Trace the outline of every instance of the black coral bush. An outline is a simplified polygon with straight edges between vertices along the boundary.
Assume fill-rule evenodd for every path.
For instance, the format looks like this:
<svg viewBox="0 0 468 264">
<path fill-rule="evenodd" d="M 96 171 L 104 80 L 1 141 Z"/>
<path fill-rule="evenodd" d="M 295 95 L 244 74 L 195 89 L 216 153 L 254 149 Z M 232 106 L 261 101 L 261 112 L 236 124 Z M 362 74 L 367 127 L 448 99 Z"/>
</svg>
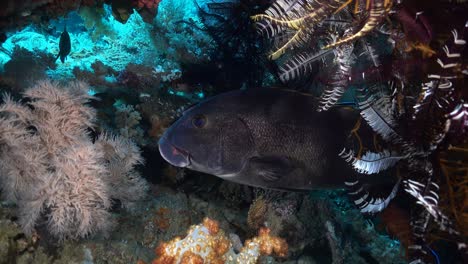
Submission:
<svg viewBox="0 0 468 264">
<path fill-rule="evenodd" d="M 16 203 L 18 207 L 19 222 L 25 233 L 30 234 L 39 225 L 45 225 L 49 233 L 59 240 L 83 237 L 101 231 L 107 231 L 112 225 L 109 211 L 113 200 L 120 200 L 122 205 L 127 208 L 144 196 L 147 190 L 147 184 L 135 170 L 135 166 L 143 162 L 139 149 L 130 141 L 117 136 L 103 135 L 93 143 L 88 134 L 88 128 L 93 127 L 96 117 L 95 110 L 85 104 L 93 98 L 87 94 L 88 88 L 86 84 L 79 82 L 73 83 L 66 87 L 47 81 L 42 81 L 25 92 L 26 103 L 15 102 L 9 95 L 4 95 L 4 102 L 0 106 L 0 187 L 3 198 Z"/>
</svg>

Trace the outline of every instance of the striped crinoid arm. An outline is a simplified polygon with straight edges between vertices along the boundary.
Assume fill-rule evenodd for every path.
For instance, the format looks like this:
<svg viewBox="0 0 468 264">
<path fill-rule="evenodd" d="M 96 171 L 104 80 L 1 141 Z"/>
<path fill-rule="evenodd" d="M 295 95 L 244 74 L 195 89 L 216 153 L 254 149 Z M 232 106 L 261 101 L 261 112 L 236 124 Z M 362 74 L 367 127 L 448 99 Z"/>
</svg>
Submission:
<svg viewBox="0 0 468 264">
<path fill-rule="evenodd" d="M 452 123 L 454 130 L 458 123 L 461 133 L 464 129 L 465 125 L 459 123 L 465 117 L 463 91 L 466 81 L 466 74 L 463 72 L 464 62 L 462 54 L 466 51 L 468 32 L 468 22 L 461 31 L 452 30 L 452 36 L 448 41 L 447 45 L 443 46 L 442 50 L 438 52 L 438 57 L 435 62 L 437 69 L 427 76 L 426 83 L 424 83 L 418 100 L 414 106 L 414 109 L 412 126 L 415 133 L 414 138 L 418 140 L 429 151 L 436 149 L 439 144 L 445 137 Z"/>
<path fill-rule="evenodd" d="M 300 29 L 282 46 L 270 54 L 269 57 L 270 60 L 274 60 L 278 59 L 281 55 L 285 53 L 287 49 L 300 41 L 301 37 L 303 34 L 304 33 L 302 29 Z"/>
<path fill-rule="evenodd" d="M 333 14 L 334 11 L 345 3 L 345 0 L 337 0 L 321 1 L 311 0 L 302 2 L 301 6 L 303 10 L 299 11 L 293 10 L 291 2 L 296 2 L 298 1 L 282 0 L 277 0 L 266 12 L 266 14 L 260 14 L 252 16 L 251 19 L 257 22 L 261 20 L 266 20 L 275 25 L 286 27 L 297 30 L 312 26 L 317 24 Z"/>
<path fill-rule="evenodd" d="M 334 43 L 328 45 L 323 48 L 328 49 L 347 43 L 351 42 L 363 37 L 371 32 L 382 22 L 389 12 L 393 4 L 393 0 L 367 0 L 368 5 L 370 8 L 369 13 L 369 17 L 362 28 L 358 31 L 350 36 L 344 38 Z"/>
<path fill-rule="evenodd" d="M 335 71 L 320 98 L 320 104 L 317 111 L 326 111 L 337 103 L 348 88 L 350 82 L 351 70 L 351 65 L 353 62 L 352 58 L 352 54 L 354 49 L 354 43 L 349 43 L 334 50 L 336 62 L 336 67 Z"/>
</svg>

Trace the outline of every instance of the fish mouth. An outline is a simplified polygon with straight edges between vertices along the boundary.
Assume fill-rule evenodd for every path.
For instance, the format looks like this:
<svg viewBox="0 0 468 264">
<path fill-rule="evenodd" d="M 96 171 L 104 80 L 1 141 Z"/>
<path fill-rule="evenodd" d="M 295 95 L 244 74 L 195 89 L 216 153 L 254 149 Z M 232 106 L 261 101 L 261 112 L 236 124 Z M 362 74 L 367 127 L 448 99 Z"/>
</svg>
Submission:
<svg viewBox="0 0 468 264">
<path fill-rule="evenodd" d="M 159 151 L 162 157 L 169 163 L 174 166 L 179 167 L 186 167 L 190 165 L 191 163 L 190 153 L 187 151 L 178 147 L 177 147 L 170 143 L 168 139 L 164 137 L 161 137 L 158 143 Z"/>
</svg>

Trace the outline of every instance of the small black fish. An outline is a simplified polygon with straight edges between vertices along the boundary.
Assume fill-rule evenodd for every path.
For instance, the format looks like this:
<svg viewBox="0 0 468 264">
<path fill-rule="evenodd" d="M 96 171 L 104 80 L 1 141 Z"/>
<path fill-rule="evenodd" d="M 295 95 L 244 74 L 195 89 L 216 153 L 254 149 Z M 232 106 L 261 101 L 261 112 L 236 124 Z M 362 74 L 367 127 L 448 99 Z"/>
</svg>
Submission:
<svg viewBox="0 0 468 264">
<path fill-rule="evenodd" d="M 57 55 L 56 60 L 60 57 L 61 62 L 64 63 L 71 50 L 71 44 L 70 37 L 66 29 L 66 25 L 65 24 L 64 30 L 61 35 L 59 43 L 59 54 Z"/>
<path fill-rule="evenodd" d="M 346 177 L 355 174 L 348 164 L 338 155 L 344 146 L 348 135 L 359 115 L 356 111 L 343 108 L 333 108 L 328 111 L 316 112 L 317 102 L 313 97 L 292 91 L 273 88 L 262 88 L 249 90 L 228 92 L 206 100 L 184 112 L 183 116 L 166 131 L 159 141 L 159 150 L 164 159 L 173 165 L 215 175 L 224 179 L 252 186 L 284 190 L 303 190 L 342 187 Z"/>
</svg>

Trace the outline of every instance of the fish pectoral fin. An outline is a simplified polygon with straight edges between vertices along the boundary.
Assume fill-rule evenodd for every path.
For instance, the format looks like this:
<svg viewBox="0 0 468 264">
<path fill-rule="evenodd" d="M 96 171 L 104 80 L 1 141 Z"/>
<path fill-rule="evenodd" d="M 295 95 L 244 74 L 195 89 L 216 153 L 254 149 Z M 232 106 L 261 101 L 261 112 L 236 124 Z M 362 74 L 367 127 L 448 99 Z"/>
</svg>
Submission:
<svg viewBox="0 0 468 264">
<path fill-rule="evenodd" d="M 288 158 L 284 157 L 276 157 L 254 157 L 249 160 L 249 165 L 253 172 L 260 176 L 267 182 L 271 182 L 279 180 L 282 177 L 290 173 L 293 169 L 292 162 Z"/>
</svg>

